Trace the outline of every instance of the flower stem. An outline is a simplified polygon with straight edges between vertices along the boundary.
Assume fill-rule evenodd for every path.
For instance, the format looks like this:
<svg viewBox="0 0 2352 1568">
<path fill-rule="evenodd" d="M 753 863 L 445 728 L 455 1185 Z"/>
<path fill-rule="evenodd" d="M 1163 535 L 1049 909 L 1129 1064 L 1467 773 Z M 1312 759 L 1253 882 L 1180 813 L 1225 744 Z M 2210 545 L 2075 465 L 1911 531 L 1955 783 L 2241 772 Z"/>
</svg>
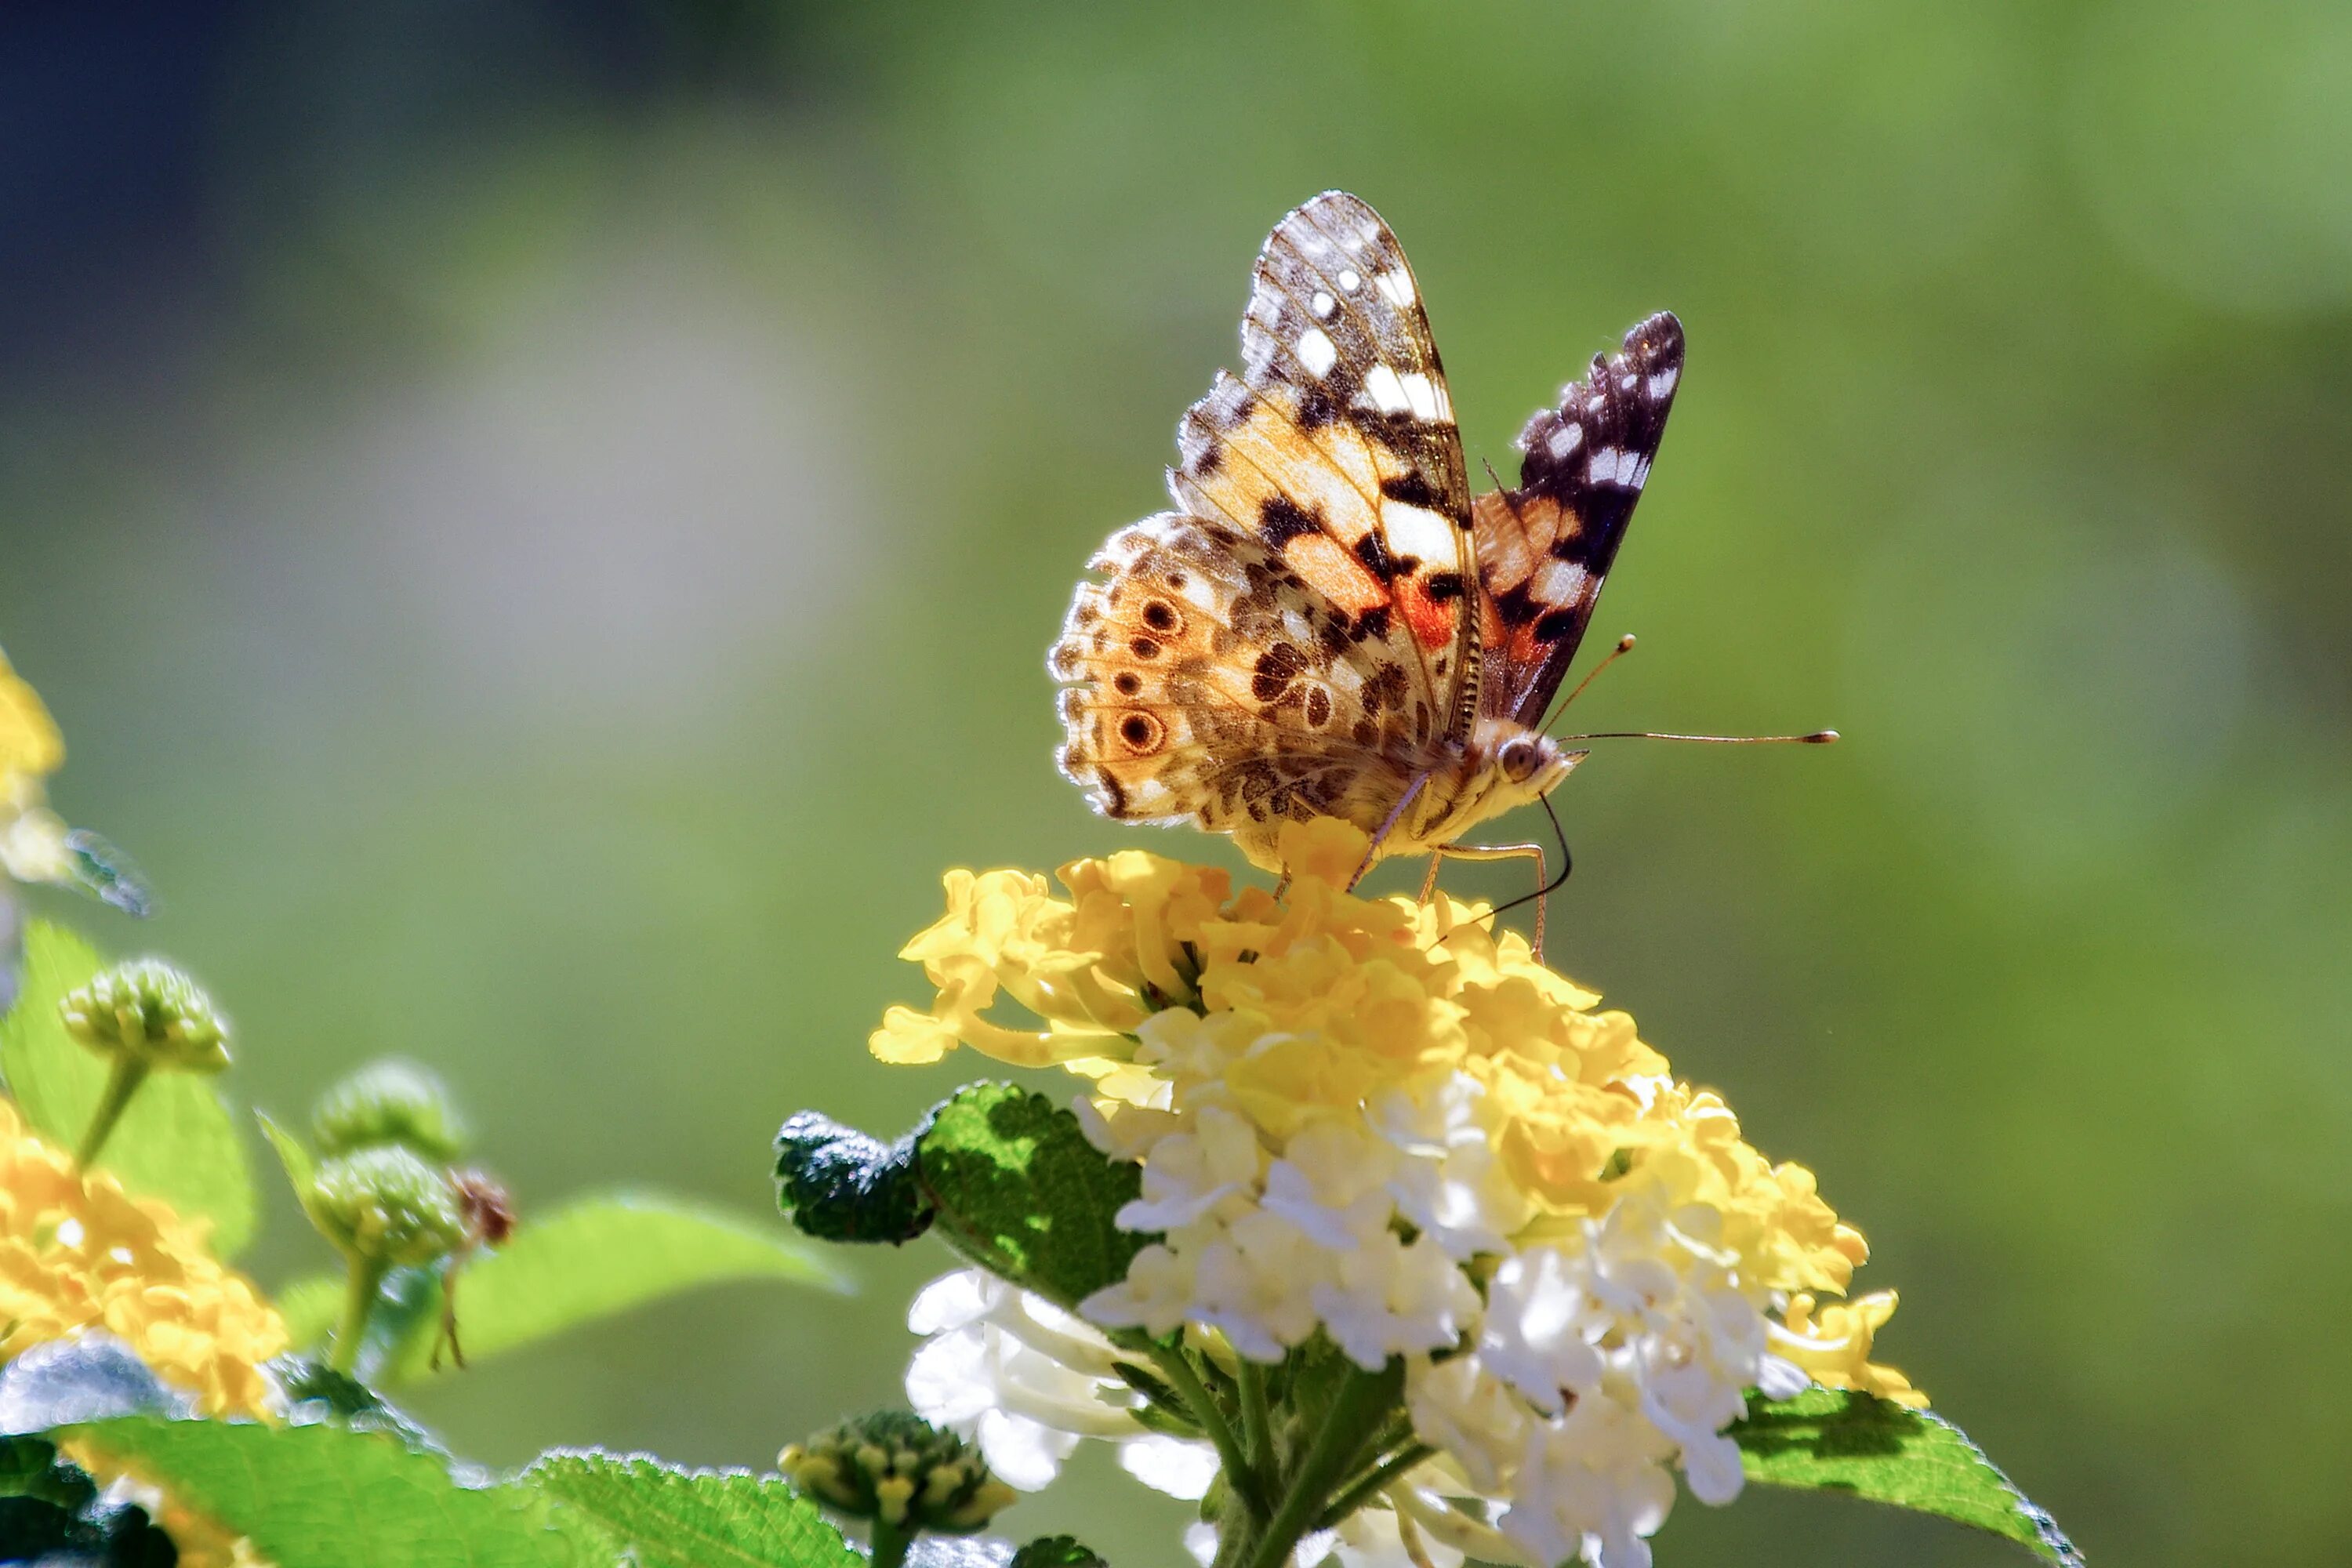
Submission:
<svg viewBox="0 0 2352 1568">
<path fill-rule="evenodd" d="M 1253 1465 L 1269 1468 L 1275 1461 L 1271 1418 L 1264 1369 L 1244 1356 L 1237 1362 L 1236 1381 L 1240 1396 L 1244 1424 L 1244 1442 Z"/>
<path fill-rule="evenodd" d="M 1315 1529 L 1331 1529 L 1407 1471 L 1429 1458 L 1434 1450 L 1428 1445 L 1415 1440 L 1398 1451 L 1342 1493 L 1316 1521 Z"/>
<path fill-rule="evenodd" d="M 893 1523 L 877 1516 L 872 1521 L 869 1536 L 870 1568 L 901 1568 L 915 1535 L 903 1522 Z"/>
<path fill-rule="evenodd" d="M 389 1266 L 383 1261 L 353 1256 L 350 1260 L 345 1298 L 341 1317 L 335 1330 L 329 1362 L 331 1369 L 347 1375 L 354 1375 L 368 1320 L 377 1300 Z"/>
<path fill-rule="evenodd" d="M 114 1130 L 121 1115 L 149 1073 L 148 1063 L 126 1051 L 115 1056 L 104 1089 L 75 1155 L 77 1168 L 85 1169 L 90 1166 Z"/>
<path fill-rule="evenodd" d="M 1383 1424 L 1384 1409 L 1397 1397 L 1399 1364 L 1393 1361 L 1380 1373 L 1351 1372 L 1333 1400 L 1309 1449 L 1294 1470 L 1280 1504 L 1244 1564 L 1244 1568 L 1279 1568 L 1314 1521 L 1325 1513 L 1330 1492 Z"/>
<path fill-rule="evenodd" d="M 1150 1342 L 1146 1348 L 1150 1359 L 1182 1397 L 1192 1415 L 1217 1450 L 1228 1486 L 1243 1500 L 1254 1519 L 1263 1519 L 1266 1513 L 1263 1479 L 1240 1444 L 1221 1408 L 1181 1348 Z"/>
</svg>

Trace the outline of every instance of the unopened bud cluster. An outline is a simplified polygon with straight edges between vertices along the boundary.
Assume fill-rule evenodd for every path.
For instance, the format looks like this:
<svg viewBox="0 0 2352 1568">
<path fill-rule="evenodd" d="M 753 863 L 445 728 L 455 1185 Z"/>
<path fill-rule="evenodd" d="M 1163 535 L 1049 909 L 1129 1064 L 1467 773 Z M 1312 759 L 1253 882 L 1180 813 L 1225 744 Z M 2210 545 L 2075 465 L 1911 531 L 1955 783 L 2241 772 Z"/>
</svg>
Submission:
<svg viewBox="0 0 2352 1568">
<path fill-rule="evenodd" d="M 66 1027 L 79 1041 L 101 1055 L 132 1061 L 143 1068 L 215 1073 L 229 1066 L 228 1027 L 208 997 L 184 972 L 161 960 L 132 961 L 106 970 L 59 1001 L 59 1015 Z"/>
<path fill-rule="evenodd" d="M 364 1066 L 325 1092 L 313 1111 L 312 1131 L 320 1158 L 305 1206 L 317 1227 L 345 1255 L 383 1267 L 422 1267 L 434 1263 L 466 1245 L 475 1236 L 474 1206 L 448 1164 L 463 1150 L 467 1135 L 445 1088 L 433 1075 L 411 1064 L 388 1060 Z"/>
<path fill-rule="evenodd" d="M 779 1469 L 803 1492 L 847 1515 L 904 1529 L 961 1534 L 979 1529 L 1016 1497 L 1013 1489 L 992 1476 L 981 1456 L 954 1435 L 939 1430 L 908 1411 L 880 1411 L 853 1419 L 782 1451 Z"/>
</svg>

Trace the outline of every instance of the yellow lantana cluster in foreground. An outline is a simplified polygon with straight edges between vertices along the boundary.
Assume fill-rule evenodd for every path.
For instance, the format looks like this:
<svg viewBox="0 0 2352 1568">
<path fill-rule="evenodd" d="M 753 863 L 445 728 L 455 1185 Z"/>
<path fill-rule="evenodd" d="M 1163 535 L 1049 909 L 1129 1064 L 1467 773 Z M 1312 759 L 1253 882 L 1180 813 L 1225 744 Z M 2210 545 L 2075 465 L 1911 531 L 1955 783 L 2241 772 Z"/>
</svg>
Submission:
<svg viewBox="0 0 2352 1568">
<path fill-rule="evenodd" d="M 1599 996 L 1538 963 L 1517 932 L 1493 931 L 1487 910 L 1451 899 L 1356 898 L 1344 889 L 1363 855 L 1364 836 L 1342 822 L 1296 824 L 1282 843 L 1294 880 L 1284 900 L 1256 885 L 1234 892 L 1227 872 L 1131 850 L 1062 867 L 1059 895 L 1045 877 L 1013 870 L 947 874 L 948 912 L 902 950 L 938 990 L 929 1010 L 893 1007 L 869 1043 L 876 1057 L 892 1063 L 934 1062 L 961 1043 L 1013 1067 L 1059 1066 L 1092 1079 L 1094 1106 L 1110 1121 L 1165 1107 L 1171 1076 L 1164 1050 L 1138 1049 L 1144 1021 L 1172 1008 L 1199 1014 L 1208 1034 L 1246 1037 L 1247 1047 L 1217 1058 L 1224 1097 L 1274 1138 L 1457 1072 L 1479 1085 L 1499 1164 L 1522 1204 L 1512 1242 L 1533 1241 L 1605 1216 L 1635 1173 L 1671 1207 L 1701 1203 L 1724 1217 L 1712 1245 L 1740 1257 L 1750 1281 L 1790 1298 L 1780 1351 L 1821 1383 L 1925 1405 L 1899 1373 L 1867 1362 L 1872 1336 L 1895 1307 L 1891 1291 L 1817 1310 L 1814 1295 L 1843 1292 L 1868 1252 L 1862 1234 L 1840 1222 L 1801 1165 L 1772 1163 L 1741 1138 L 1736 1116 L 1717 1094 L 1677 1082 L 1624 1012 L 1598 1010 Z M 1007 1019 L 1008 1002 L 1032 1017 Z"/>
<path fill-rule="evenodd" d="M 0 1100 L 0 1362 L 38 1343 L 96 1329 L 110 1332 L 128 1343 L 164 1382 L 190 1393 L 206 1415 L 266 1414 L 273 1390 L 260 1365 L 288 1348 L 283 1320 L 246 1279 L 212 1258 L 201 1230 L 158 1202 L 132 1198 L 104 1173 L 79 1173 L 68 1155 L 26 1130 L 16 1107 Z"/>
</svg>

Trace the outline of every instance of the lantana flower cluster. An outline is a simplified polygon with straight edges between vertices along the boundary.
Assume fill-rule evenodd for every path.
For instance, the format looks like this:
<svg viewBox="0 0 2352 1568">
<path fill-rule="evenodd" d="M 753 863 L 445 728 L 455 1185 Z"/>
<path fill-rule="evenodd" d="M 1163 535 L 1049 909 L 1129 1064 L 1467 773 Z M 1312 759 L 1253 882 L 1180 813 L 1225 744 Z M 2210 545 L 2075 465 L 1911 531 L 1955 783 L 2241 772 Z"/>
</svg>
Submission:
<svg viewBox="0 0 2352 1568">
<path fill-rule="evenodd" d="M 1048 880 L 1015 870 L 948 876 L 949 912 L 904 949 L 938 990 L 929 1009 L 892 1008 L 870 1046 L 885 1061 L 931 1062 L 960 1044 L 1015 1067 L 1059 1066 L 1088 1080 L 1075 1107 L 1098 1149 L 1142 1166 L 1141 1193 L 1117 1223 L 1155 1236 L 1120 1279 L 1078 1304 L 1081 1321 L 982 1276 L 950 1277 L 917 1302 L 915 1329 L 931 1334 L 908 1381 L 918 1409 L 980 1438 L 995 1470 L 1016 1486 L 1039 1487 L 1081 1436 L 1122 1442 L 1130 1470 L 1182 1496 L 1202 1494 L 1214 1458 L 1143 1431 L 1102 1331 L 1180 1331 L 1217 1357 L 1274 1363 L 1319 1333 L 1367 1371 L 1402 1357 L 1411 1425 L 1432 1454 L 1320 1546 L 1348 1561 L 1402 1563 L 1401 1531 L 1422 1557 L 1643 1565 L 1681 1472 L 1694 1497 L 1720 1504 L 1741 1489 L 1739 1454 L 1727 1432 L 1751 1389 L 1783 1397 L 1813 1382 L 1924 1405 L 1925 1396 L 1869 1356 L 1893 1293 L 1840 1302 L 1867 1247 L 1819 1195 L 1811 1173 L 1759 1155 L 1719 1097 L 1675 1079 L 1628 1016 L 1534 960 L 1525 940 L 1451 897 L 1360 899 L 1346 890 L 1366 840 L 1347 824 L 1318 820 L 1286 834 L 1287 896 L 1231 885 L 1226 873 L 1134 850 L 1072 863 Z"/>
<path fill-rule="evenodd" d="M 167 1205 L 128 1195 L 110 1174 L 78 1171 L 68 1153 L 26 1130 L 16 1107 L 0 1100 L 0 1363 L 35 1344 L 101 1330 L 127 1342 L 163 1380 L 190 1394 L 204 1415 L 266 1415 L 278 1400 L 264 1363 L 289 1348 L 284 1321 L 247 1279 L 211 1257 L 202 1226 L 181 1219 Z"/>
</svg>

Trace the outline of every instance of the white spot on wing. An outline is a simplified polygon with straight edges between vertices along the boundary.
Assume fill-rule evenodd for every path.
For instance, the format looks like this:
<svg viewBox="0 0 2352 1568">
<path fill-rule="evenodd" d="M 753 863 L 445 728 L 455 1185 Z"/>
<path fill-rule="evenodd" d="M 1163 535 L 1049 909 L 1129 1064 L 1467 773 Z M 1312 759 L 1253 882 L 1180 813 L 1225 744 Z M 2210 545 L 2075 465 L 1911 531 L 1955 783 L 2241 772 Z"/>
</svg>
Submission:
<svg viewBox="0 0 2352 1568">
<path fill-rule="evenodd" d="M 1428 421 L 1437 420 L 1445 411 L 1445 401 L 1443 394 L 1425 374 L 1413 372 L 1398 378 L 1414 414 L 1418 418 Z"/>
<path fill-rule="evenodd" d="M 1411 405 L 1411 398 L 1393 368 L 1384 363 L 1374 365 L 1364 377 L 1363 393 L 1381 412 L 1390 413 L 1404 412 Z"/>
<path fill-rule="evenodd" d="M 1550 456 L 1556 460 L 1565 459 L 1574 451 L 1582 439 L 1582 428 L 1580 424 L 1567 424 L 1554 430 L 1548 439 L 1546 445 Z"/>
<path fill-rule="evenodd" d="M 1456 531 L 1450 520 L 1426 508 L 1386 499 L 1381 503 L 1380 517 L 1392 556 L 1412 556 L 1425 563 L 1453 561 L 1457 551 Z"/>
<path fill-rule="evenodd" d="M 1297 352 L 1299 362 L 1312 374 L 1319 378 L 1325 375 L 1337 362 L 1337 349 L 1331 339 L 1322 330 L 1310 328 L 1299 340 Z"/>
<path fill-rule="evenodd" d="M 1410 274 L 1401 268 L 1377 275 L 1373 280 L 1376 290 L 1393 306 L 1402 309 L 1412 304 L 1415 298 L 1414 285 Z"/>
<path fill-rule="evenodd" d="M 1360 287 L 1362 280 L 1360 275 L 1352 268 L 1343 268 L 1337 277 L 1343 290 L 1353 293 Z"/>
<path fill-rule="evenodd" d="M 1639 378 L 1634 374 L 1627 374 L 1622 377 L 1620 384 L 1620 390 L 1627 392 L 1633 391 Z"/>
<path fill-rule="evenodd" d="M 1536 574 L 1530 585 L 1530 595 L 1540 603 L 1554 605 L 1563 605 L 1574 603 L 1582 593 L 1587 576 L 1584 567 L 1577 563 L 1552 558 Z"/>
<path fill-rule="evenodd" d="M 1594 484 L 1608 484 L 1629 489 L 1639 489 L 1645 473 L 1636 454 L 1632 451 L 1612 447 L 1597 448 L 1588 461 L 1588 481 Z"/>
<path fill-rule="evenodd" d="M 1329 319 L 1337 310 L 1337 300 L 1328 291 L 1318 290 L 1312 296 L 1311 308 L 1318 318 Z"/>
<path fill-rule="evenodd" d="M 1649 376 L 1646 389 L 1647 396 L 1654 400 L 1664 398 L 1673 391 L 1679 375 L 1679 367 L 1673 367 L 1655 373 Z"/>
</svg>

